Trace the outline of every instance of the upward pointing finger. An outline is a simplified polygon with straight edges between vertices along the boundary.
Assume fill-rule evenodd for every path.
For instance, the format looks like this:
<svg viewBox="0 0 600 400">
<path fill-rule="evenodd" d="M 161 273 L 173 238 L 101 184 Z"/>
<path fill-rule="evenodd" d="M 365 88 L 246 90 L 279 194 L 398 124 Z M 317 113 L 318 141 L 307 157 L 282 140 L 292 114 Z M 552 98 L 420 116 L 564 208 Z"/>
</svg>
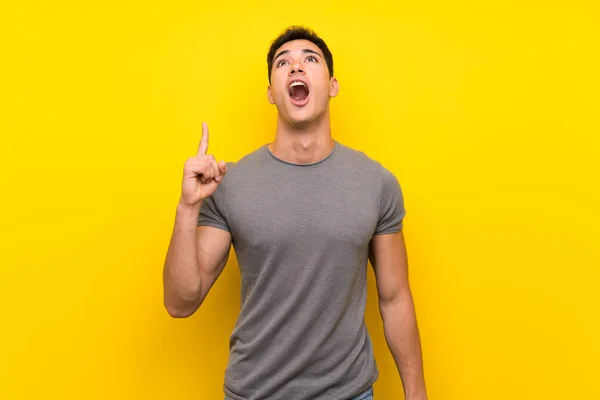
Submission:
<svg viewBox="0 0 600 400">
<path fill-rule="evenodd" d="M 199 146 L 197 156 L 206 155 L 208 148 L 208 144 L 209 134 L 208 127 L 206 122 L 202 122 L 202 135 Z"/>
</svg>

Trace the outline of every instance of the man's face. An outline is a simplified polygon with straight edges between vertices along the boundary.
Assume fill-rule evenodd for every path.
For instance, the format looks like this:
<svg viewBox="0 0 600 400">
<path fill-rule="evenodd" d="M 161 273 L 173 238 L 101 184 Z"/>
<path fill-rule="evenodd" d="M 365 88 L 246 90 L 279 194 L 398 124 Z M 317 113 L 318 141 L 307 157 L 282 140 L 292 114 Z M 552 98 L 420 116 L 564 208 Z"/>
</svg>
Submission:
<svg viewBox="0 0 600 400">
<path fill-rule="evenodd" d="M 270 103 L 276 105 L 281 117 L 292 125 L 299 126 L 305 125 L 319 118 L 328 110 L 330 98 L 336 96 L 338 92 L 338 84 L 336 78 L 330 78 L 328 68 L 322 52 L 316 45 L 307 40 L 294 40 L 284 44 L 276 51 L 271 72 L 271 83 L 268 89 L 268 98 Z"/>
</svg>

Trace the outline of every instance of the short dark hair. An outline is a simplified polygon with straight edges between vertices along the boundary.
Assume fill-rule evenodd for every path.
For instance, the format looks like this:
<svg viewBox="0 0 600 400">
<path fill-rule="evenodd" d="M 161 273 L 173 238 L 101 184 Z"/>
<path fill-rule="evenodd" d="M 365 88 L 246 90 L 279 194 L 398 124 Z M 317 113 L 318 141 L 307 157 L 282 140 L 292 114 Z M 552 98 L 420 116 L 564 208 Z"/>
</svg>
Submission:
<svg viewBox="0 0 600 400">
<path fill-rule="evenodd" d="M 333 77 L 333 56 L 324 40 L 321 38 L 312 30 L 302 26 L 290 26 L 283 31 L 271 44 L 267 57 L 269 84 L 271 80 L 271 74 L 274 56 L 276 51 L 284 44 L 290 41 L 303 39 L 311 42 L 317 46 L 323 53 L 331 77 Z"/>
</svg>

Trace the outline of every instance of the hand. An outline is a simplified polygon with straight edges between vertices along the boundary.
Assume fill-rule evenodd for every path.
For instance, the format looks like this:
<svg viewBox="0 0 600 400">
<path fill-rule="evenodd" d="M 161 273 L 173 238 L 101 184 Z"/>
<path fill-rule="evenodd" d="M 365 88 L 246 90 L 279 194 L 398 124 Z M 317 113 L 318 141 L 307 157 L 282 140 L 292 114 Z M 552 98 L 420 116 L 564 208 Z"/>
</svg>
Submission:
<svg viewBox="0 0 600 400">
<path fill-rule="evenodd" d="M 217 162 L 214 156 L 207 154 L 209 135 L 207 124 L 203 121 L 202 130 L 202 135 L 199 146 L 197 155 L 186 160 L 184 167 L 184 172 L 182 186 L 182 194 L 179 202 L 188 206 L 196 206 L 205 199 L 213 194 L 221 182 L 227 171 L 227 166 L 224 160 Z"/>
</svg>

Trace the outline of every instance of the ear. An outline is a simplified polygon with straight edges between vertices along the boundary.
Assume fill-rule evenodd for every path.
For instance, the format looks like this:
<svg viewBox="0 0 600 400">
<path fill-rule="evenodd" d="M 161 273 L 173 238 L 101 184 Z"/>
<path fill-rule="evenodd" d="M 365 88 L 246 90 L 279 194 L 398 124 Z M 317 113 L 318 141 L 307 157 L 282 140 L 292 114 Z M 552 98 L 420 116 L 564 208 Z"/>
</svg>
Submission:
<svg viewBox="0 0 600 400">
<path fill-rule="evenodd" d="M 271 105 L 275 104 L 274 97 L 273 99 L 271 91 L 271 87 L 269 84 L 268 88 L 267 93 L 268 100 Z"/>
<path fill-rule="evenodd" d="M 339 84 L 336 78 L 331 78 L 330 83 L 329 97 L 336 97 L 339 92 Z"/>
</svg>

